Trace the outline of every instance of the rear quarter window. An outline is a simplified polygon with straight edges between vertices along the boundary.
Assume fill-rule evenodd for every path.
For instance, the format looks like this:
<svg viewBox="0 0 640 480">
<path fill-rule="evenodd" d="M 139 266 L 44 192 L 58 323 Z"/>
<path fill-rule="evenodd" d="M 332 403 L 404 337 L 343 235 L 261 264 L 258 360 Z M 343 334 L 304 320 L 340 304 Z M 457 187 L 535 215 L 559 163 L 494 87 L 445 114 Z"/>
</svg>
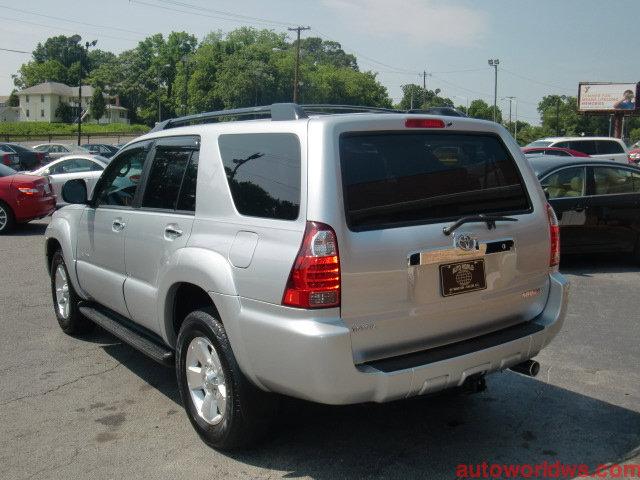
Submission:
<svg viewBox="0 0 640 480">
<path fill-rule="evenodd" d="M 296 135 L 285 133 L 261 133 L 259 134 L 228 134 L 220 135 L 218 142 L 227 180 L 236 209 L 241 215 L 284 220 L 296 220 L 299 214 L 301 185 L 301 153 L 299 140 Z"/>
<path fill-rule="evenodd" d="M 500 140 L 496 136 L 474 134 L 381 132 L 372 134 L 343 134 L 340 139 L 340 154 L 346 217 L 349 228 L 353 230 L 368 230 L 444 221 L 470 214 L 491 213 L 511 214 L 530 210 L 530 202 L 516 163 Z"/>
</svg>

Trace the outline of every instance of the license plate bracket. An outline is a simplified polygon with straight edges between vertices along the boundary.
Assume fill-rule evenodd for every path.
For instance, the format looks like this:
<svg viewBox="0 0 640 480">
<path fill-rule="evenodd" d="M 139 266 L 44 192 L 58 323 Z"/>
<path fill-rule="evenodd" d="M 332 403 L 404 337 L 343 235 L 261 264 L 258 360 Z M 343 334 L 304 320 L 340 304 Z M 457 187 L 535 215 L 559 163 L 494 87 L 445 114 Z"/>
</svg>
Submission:
<svg viewBox="0 0 640 480">
<path fill-rule="evenodd" d="M 443 297 L 447 297 L 475 291 L 486 289 L 486 284 L 485 263 L 484 259 L 475 259 L 473 260 L 462 261 L 453 263 L 443 264 L 439 266 L 441 293 Z"/>
</svg>

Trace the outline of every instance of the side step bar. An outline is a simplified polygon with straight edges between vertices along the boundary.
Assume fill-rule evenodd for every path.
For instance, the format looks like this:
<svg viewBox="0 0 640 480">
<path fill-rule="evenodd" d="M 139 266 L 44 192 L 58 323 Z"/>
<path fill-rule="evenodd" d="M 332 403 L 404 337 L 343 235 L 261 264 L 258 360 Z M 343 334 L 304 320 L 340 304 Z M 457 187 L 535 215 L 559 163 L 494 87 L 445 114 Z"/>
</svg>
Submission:
<svg viewBox="0 0 640 480">
<path fill-rule="evenodd" d="M 174 352 L 168 347 L 162 344 L 160 339 L 154 339 L 150 333 L 148 334 L 137 328 L 127 319 L 114 312 L 93 303 L 82 302 L 79 306 L 80 313 L 112 334 L 121 340 L 157 362 L 168 367 L 174 367 Z"/>
</svg>

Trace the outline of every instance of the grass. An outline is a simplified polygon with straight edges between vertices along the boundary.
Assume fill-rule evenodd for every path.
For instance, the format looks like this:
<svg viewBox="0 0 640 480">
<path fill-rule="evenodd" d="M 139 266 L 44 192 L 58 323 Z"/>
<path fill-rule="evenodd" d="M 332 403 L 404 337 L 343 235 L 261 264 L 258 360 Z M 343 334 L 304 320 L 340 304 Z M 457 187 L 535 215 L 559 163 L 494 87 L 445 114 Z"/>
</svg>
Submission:
<svg viewBox="0 0 640 480">
<path fill-rule="evenodd" d="M 58 135 L 69 135 L 77 132 L 77 124 L 52 123 L 42 122 L 0 122 L 0 135 L 5 136 L 29 136 Z M 120 133 L 135 133 L 140 134 L 148 132 L 150 128 L 144 125 L 112 124 L 103 125 L 93 124 L 82 124 L 82 130 L 83 134 Z"/>
</svg>

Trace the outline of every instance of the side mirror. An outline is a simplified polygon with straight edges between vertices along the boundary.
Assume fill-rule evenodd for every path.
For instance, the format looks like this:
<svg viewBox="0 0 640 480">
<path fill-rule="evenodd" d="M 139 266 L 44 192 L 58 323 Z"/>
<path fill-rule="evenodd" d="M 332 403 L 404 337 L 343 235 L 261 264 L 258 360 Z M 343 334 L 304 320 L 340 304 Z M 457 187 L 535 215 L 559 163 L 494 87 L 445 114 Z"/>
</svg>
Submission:
<svg viewBox="0 0 640 480">
<path fill-rule="evenodd" d="M 87 187 L 85 181 L 82 179 L 74 179 L 66 182 L 62 189 L 61 195 L 63 199 L 66 203 L 73 204 L 88 204 L 87 191 Z"/>
</svg>

